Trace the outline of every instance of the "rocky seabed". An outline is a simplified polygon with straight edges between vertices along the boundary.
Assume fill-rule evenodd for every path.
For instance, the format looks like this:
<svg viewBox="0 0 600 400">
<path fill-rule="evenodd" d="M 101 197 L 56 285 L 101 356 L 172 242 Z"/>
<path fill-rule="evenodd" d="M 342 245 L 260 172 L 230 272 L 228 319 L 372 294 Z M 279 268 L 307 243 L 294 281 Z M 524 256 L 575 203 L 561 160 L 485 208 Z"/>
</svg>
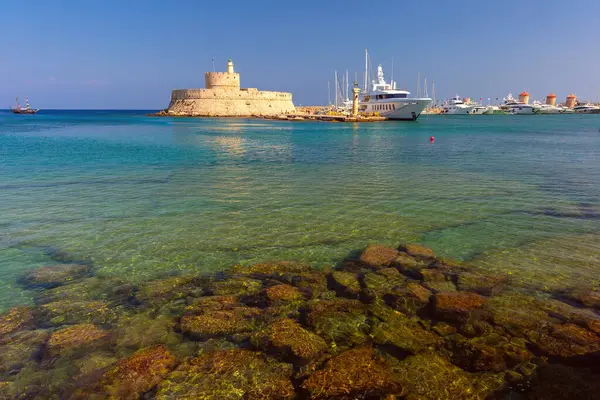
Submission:
<svg viewBox="0 0 600 400">
<path fill-rule="evenodd" d="M 513 287 L 508 276 L 478 272 L 456 262 L 437 258 L 431 250 L 415 244 L 391 248 L 370 244 L 358 257 L 346 259 L 333 268 L 315 269 L 299 262 L 267 262 L 207 276 L 169 276 L 137 286 L 109 277 L 95 276 L 93 265 L 63 264 L 39 268 L 22 277 L 21 284 L 37 290 L 36 306 L 14 308 L 0 315 L 0 399 L 444 399 L 597 399 L 600 395 L 600 294 L 595 288 L 566 288 L 554 294 L 529 292 Z"/>
</svg>

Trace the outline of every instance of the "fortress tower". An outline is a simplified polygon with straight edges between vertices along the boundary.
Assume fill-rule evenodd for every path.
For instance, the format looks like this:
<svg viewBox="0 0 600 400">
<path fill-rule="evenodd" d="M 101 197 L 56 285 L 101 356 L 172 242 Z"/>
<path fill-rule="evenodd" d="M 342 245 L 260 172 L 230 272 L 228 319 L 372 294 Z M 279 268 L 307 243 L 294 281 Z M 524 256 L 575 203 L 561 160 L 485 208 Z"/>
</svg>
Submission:
<svg viewBox="0 0 600 400">
<path fill-rule="evenodd" d="M 206 89 L 223 90 L 227 90 L 231 91 L 240 90 L 240 74 L 234 72 L 234 67 L 233 62 L 229 58 L 227 66 L 227 72 L 205 72 L 205 83 Z"/>
</svg>

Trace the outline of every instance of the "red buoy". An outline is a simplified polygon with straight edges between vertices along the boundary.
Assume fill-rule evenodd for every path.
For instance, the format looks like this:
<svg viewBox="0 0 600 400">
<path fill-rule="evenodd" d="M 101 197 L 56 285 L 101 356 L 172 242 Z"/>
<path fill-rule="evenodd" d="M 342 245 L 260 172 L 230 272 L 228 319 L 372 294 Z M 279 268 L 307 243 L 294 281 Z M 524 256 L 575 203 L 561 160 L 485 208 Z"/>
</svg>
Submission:
<svg viewBox="0 0 600 400">
<path fill-rule="evenodd" d="M 435 137 L 433 136 L 430 137 L 430 142 L 433 143 L 435 142 Z"/>
</svg>

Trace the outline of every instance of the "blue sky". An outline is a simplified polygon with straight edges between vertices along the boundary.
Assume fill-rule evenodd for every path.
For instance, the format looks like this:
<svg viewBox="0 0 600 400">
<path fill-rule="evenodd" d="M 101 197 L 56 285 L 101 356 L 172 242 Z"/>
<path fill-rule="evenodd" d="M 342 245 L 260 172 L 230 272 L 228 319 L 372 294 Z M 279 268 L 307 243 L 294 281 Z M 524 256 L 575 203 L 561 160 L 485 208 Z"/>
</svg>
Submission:
<svg viewBox="0 0 600 400">
<path fill-rule="evenodd" d="M 364 66 L 364 48 L 369 48 L 372 63 L 382 63 L 389 77 L 394 58 L 394 77 L 402 86 L 406 78 L 408 89 L 415 92 L 418 73 L 436 82 L 437 97 L 446 98 L 458 94 L 475 98 L 495 98 L 527 89 L 535 99 L 554 91 L 561 100 L 572 91 L 582 98 L 600 99 L 600 0 L 456 1 L 419 0 L 371 1 L 238 1 L 70 0 L 30 0 L 24 3 L 0 0 L 0 31 L 5 42 L 0 51 L 0 100 L 12 105 L 15 95 L 27 96 L 38 106 L 44 108 L 118 108 L 157 109 L 167 107 L 171 88 L 204 87 L 204 72 L 212 69 L 212 56 L 219 71 L 224 69 L 227 58 L 233 58 L 243 86 L 293 92 L 295 104 L 323 104 L 327 102 L 327 80 L 333 81 L 333 70 L 356 72 L 361 76 Z"/>
</svg>

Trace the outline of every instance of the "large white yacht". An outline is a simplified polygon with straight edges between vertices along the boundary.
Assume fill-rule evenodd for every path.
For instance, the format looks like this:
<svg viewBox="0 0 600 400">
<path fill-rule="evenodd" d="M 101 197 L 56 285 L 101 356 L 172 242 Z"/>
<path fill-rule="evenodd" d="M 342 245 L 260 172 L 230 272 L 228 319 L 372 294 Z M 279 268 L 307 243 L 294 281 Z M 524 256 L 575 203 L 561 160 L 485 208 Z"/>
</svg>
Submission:
<svg viewBox="0 0 600 400">
<path fill-rule="evenodd" d="M 548 104 L 543 103 L 539 101 L 534 101 L 532 105 L 534 109 L 534 113 L 539 114 L 556 114 L 563 113 L 563 108 L 554 105 Z"/>
<path fill-rule="evenodd" d="M 590 114 L 600 114 L 600 107 L 596 106 L 592 104 L 582 104 L 575 106 L 573 109 L 575 113 Z"/>
<path fill-rule="evenodd" d="M 385 80 L 382 66 L 380 64 L 377 69 L 377 80 L 373 80 L 369 91 L 367 87 L 359 102 L 359 111 L 362 113 L 377 113 L 391 120 L 416 120 L 420 115 L 432 102 L 432 98 L 413 98 L 409 97 L 410 91 L 396 89 L 396 82 L 387 83 Z M 367 75 L 368 67 L 368 60 L 366 65 L 365 78 Z"/>
<path fill-rule="evenodd" d="M 507 97 L 503 98 L 503 104 L 499 107 L 508 114 L 513 115 L 533 115 L 535 110 L 534 106 L 517 101 L 513 98 L 512 93 L 509 93 Z"/>
<path fill-rule="evenodd" d="M 466 104 L 463 102 L 457 94 L 456 96 L 449 100 L 444 103 L 443 106 L 442 114 L 447 114 L 451 115 L 456 114 L 465 115 L 470 114 L 474 107 L 470 105 Z"/>
</svg>

